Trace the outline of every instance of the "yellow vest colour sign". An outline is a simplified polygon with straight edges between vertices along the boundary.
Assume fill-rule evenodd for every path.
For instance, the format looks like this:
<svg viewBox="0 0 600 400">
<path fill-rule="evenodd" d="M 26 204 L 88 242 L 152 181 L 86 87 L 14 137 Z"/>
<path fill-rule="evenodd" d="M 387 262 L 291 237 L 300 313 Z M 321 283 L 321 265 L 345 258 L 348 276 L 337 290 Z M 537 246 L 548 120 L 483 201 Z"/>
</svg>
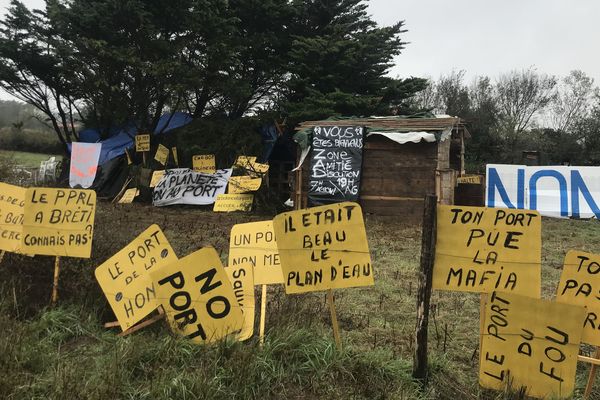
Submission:
<svg viewBox="0 0 600 400">
<path fill-rule="evenodd" d="M 286 293 L 300 293 L 338 288 L 369 286 L 374 285 L 373 270 L 361 207 L 357 203 L 344 202 L 335 204 L 322 206 L 279 214 L 272 220 L 280 256 Z"/>
<path fill-rule="evenodd" d="M 507 291 L 539 299 L 541 292 L 541 215 L 536 211 L 492 208 L 437 205 L 437 236 L 433 274 L 433 289 L 487 293 L 497 290 Z"/>
<path fill-rule="evenodd" d="M 26 190 L 25 200 L 24 219 L 21 251 L 28 254 L 90 258 L 91 252 L 96 202 L 96 193 L 92 190 L 43 188 L 30 188 Z"/>
<path fill-rule="evenodd" d="M 150 271 L 155 271 L 178 260 L 166 237 L 158 225 L 152 225 L 121 250 L 95 269 L 95 276 L 107 299 L 123 331 L 127 330 L 140 321 L 158 307 L 159 303 L 156 298 L 156 286 L 150 277 Z"/>
<path fill-rule="evenodd" d="M 238 303 L 232 286 L 222 265 L 217 252 L 214 248 L 203 248 L 177 261 L 150 273 L 156 288 L 158 298 L 166 313 L 168 322 L 173 331 L 186 337 L 196 343 L 212 343 L 238 331 L 243 324 L 243 315 Z"/>
<path fill-rule="evenodd" d="M 582 306 L 586 306 L 586 317 L 583 323 L 583 330 L 581 342 L 600 347 L 600 298 L 598 294 L 600 291 L 600 255 L 571 250 L 567 254 L 564 261 L 564 265 L 557 291 L 556 302 Z"/>
<path fill-rule="evenodd" d="M 117 203 L 122 204 L 127 204 L 132 203 L 139 193 L 139 190 L 135 188 L 129 188 L 131 189 L 127 189 Z"/>
<path fill-rule="evenodd" d="M 11 252 L 19 252 L 21 245 L 21 238 L 24 215 L 24 206 L 26 189 L 21 187 L 0 182 L 0 250 Z"/>
<path fill-rule="evenodd" d="M 254 196 L 251 194 L 221 194 L 217 196 L 213 210 L 215 212 L 225 212 L 244 211 L 246 212 L 251 211 L 253 203 Z"/>
<path fill-rule="evenodd" d="M 269 171 L 269 164 L 264 164 L 255 162 L 251 163 L 249 167 L 246 168 L 250 170 L 250 171 L 259 174 L 263 174 Z"/>
<path fill-rule="evenodd" d="M 585 309 L 581 307 L 525 297 L 510 293 L 493 292 L 488 298 L 485 310 L 481 348 L 479 380 L 483 387 L 504 391 L 510 381 L 513 388 L 527 387 L 527 395 L 537 397 L 568 397 L 573 392 L 578 354 L 581 335 L 581 326 L 585 316 Z"/>
<path fill-rule="evenodd" d="M 262 221 L 235 225 L 231 229 L 228 263 L 231 268 L 249 262 L 254 266 L 254 285 L 273 284 L 283 283 L 283 275 L 276 241 L 272 221 Z"/>
<path fill-rule="evenodd" d="M 148 134 L 143 134 L 139 135 L 136 135 L 135 138 L 136 152 L 141 152 L 150 151 L 150 135 Z"/>
<path fill-rule="evenodd" d="M 252 264 L 246 263 L 243 265 L 231 266 L 225 268 L 226 273 L 233 288 L 238 304 L 242 311 L 243 317 L 243 323 L 240 331 L 237 336 L 238 340 L 243 341 L 252 337 L 254 329 L 255 309 L 254 283 L 253 276 L 253 269 Z"/>
<path fill-rule="evenodd" d="M 233 166 L 236 167 L 249 168 L 250 165 L 256 162 L 257 157 L 255 156 L 238 156 Z"/>
<path fill-rule="evenodd" d="M 194 155 L 192 158 L 194 172 L 209 174 L 214 174 L 216 171 L 215 155 Z"/>
<path fill-rule="evenodd" d="M 156 170 L 158 171 L 153 171 L 149 187 L 154 188 L 158 183 L 164 176 L 165 174 L 165 170 Z"/>
<path fill-rule="evenodd" d="M 163 165 L 166 165 L 167 163 L 168 158 L 169 154 L 169 149 L 161 144 L 159 144 L 155 155 L 154 159 Z"/>
<path fill-rule="evenodd" d="M 238 176 L 234 177 L 230 177 L 228 185 L 228 193 L 233 194 L 252 192 L 257 191 L 260 187 L 262 183 L 262 178 L 254 178 L 247 176 Z"/>
</svg>

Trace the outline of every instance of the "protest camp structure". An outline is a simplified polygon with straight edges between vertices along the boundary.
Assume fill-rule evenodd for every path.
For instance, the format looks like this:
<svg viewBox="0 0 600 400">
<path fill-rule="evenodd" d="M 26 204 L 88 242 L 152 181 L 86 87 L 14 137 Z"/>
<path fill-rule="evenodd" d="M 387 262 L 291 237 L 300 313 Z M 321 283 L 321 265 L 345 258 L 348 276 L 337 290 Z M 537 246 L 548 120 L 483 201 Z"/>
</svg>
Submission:
<svg viewBox="0 0 600 400">
<path fill-rule="evenodd" d="M 301 167 L 295 171 L 295 185 L 293 189 L 292 198 L 299 209 L 310 206 L 311 179 L 315 158 L 320 154 L 330 161 L 335 161 L 345 149 L 335 149 L 335 139 L 325 153 L 317 153 L 320 142 L 313 142 L 315 129 L 320 129 L 321 137 L 328 137 L 323 132 L 335 127 L 363 127 L 362 134 L 353 136 L 351 140 L 359 137 L 362 141 L 362 162 L 356 162 L 355 157 L 350 168 L 360 167 L 360 181 L 358 187 L 357 199 L 366 214 L 413 216 L 422 214 L 424 199 L 427 194 L 436 193 L 441 204 L 453 204 L 457 176 L 464 174 L 464 143 L 470 136 L 463 120 L 455 117 L 427 118 L 381 117 L 362 118 L 336 119 L 303 122 L 297 128 L 296 141 L 300 144 L 297 158 L 298 164 L 305 153 L 306 155 Z M 335 169 L 335 166 L 325 165 L 325 170 Z M 349 138 L 350 132 L 336 138 Z M 308 146 L 313 148 L 306 153 Z"/>
</svg>

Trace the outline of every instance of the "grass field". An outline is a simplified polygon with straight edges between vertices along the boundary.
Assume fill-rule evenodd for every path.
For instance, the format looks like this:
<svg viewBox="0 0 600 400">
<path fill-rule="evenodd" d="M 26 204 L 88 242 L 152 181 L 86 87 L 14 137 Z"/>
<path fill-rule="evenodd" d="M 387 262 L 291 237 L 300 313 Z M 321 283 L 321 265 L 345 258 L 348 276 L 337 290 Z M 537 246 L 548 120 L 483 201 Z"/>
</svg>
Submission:
<svg viewBox="0 0 600 400">
<path fill-rule="evenodd" d="M 97 215 L 92 259 L 62 258 L 59 308 L 47 309 L 51 289 L 53 262 L 51 257 L 29 257 L 7 254 L 0 267 L 0 364 L 0 399 L 245 399 L 250 398 L 273 399 L 509 399 L 512 395 L 480 390 L 477 382 L 478 364 L 479 295 L 435 291 L 432 298 L 429 338 L 431 377 L 428 388 L 423 392 L 411 381 L 413 336 L 416 319 L 416 296 L 420 241 L 420 227 L 389 218 L 368 217 L 366 222 L 376 279 L 375 287 L 336 291 L 336 302 L 344 350 L 338 353 L 335 347 L 324 293 L 286 296 L 280 287 L 269 288 L 266 341 L 262 348 L 255 337 L 244 343 L 227 342 L 211 346 L 196 346 L 172 336 L 162 321 L 124 338 L 116 336 L 118 331 L 103 328 L 102 324 L 114 318 L 93 276 L 93 270 L 152 223 L 160 224 L 179 257 L 208 245 L 214 246 L 226 262 L 230 228 L 237 223 L 266 219 L 273 216 L 220 215 L 196 208 L 180 207 L 159 209 L 137 204 L 122 206 L 101 203 Z M 556 288 L 564 255 L 570 248 L 600 253 L 600 224 L 596 221 L 543 219 L 543 297 L 551 298 Z M 579 364 L 576 398 L 580 398 L 589 366 Z M 594 398 L 600 398 L 598 388 Z"/>
<path fill-rule="evenodd" d="M 0 150 L 0 157 L 8 157 L 13 159 L 14 164 L 26 167 L 40 167 L 40 162 L 46 160 L 53 155 L 51 155 L 36 153 L 14 151 Z M 54 155 L 58 158 L 61 156 Z"/>
</svg>

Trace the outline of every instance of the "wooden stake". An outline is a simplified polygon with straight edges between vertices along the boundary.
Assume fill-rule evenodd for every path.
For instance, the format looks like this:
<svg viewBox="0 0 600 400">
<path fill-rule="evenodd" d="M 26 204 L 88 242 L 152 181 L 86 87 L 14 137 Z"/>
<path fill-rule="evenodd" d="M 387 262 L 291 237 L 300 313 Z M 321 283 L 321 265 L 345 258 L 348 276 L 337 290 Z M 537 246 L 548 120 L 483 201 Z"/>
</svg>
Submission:
<svg viewBox="0 0 600 400">
<path fill-rule="evenodd" d="M 147 152 L 143 151 L 145 152 L 142 152 L 143 158 L 143 166 L 146 167 L 147 167 Z"/>
<path fill-rule="evenodd" d="M 159 307 L 158 310 L 158 314 L 154 316 L 147 320 L 135 325 L 127 330 L 120 333 L 116 336 L 122 337 L 133 333 L 154 323 L 164 318 L 165 314 L 161 307 Z"/>
<path fill-rule="evenodd" d="M 53 288 L 52 290 L 51 305 L 54 306 L 56 305 L 58 298 L 58 288 L 60 269 L 60 257 L 56 256 L 55 260 L 54 269 Z"/>
<path fill-rule="evenodd" d="M 480 297 L 480 331 L 479 352 L 479 356 L 480 364 L 478 365 L 481 365 L 482 356 L 481 349 L 483 339 L 483 335 L 485 326 L 485 311 L 487 303 L 487 294 L 481 292 Z"/>
<path fill-rule="evenodd" d="M 585 390 L 584 395 L 584 399 L 589 399 L 589 397 L 593 388 L 594 380 L 595 382 L 596 370 L 599 364 L 593 362 L 590 368 L 588 379 Z M 595 358 L 597 362 L 600 355 L 600 347 L 596 347 Z"/>
<path fill-rule="evenodd" d="M 329 305 L 330 311 L 333 330 L 334 337 L 338 351 L 342 351 L 342 346 L 339 327 L 334 301 L 333 289 L 329 289 L 327 292 L 327 298 Z"/>
<path fill-rule="evenodd" d="M 259 326 L 259 341 L 261 347 L 264 343 L 265 325 L 266 319 L 266 315 L 267 293 L 267 285 L 263 284 L 262 286 L 261 305 L 261 310 Z"/>
<path fill-rule="evenodd" d="M 428 322 L 432 284 L 433 265 L 435 254 L 436 213 L 437 199 L 436 195 L 427 195 L 425 199 L 422 229 L 421 255 L 419 277 L 419 284 L 417 292 L 417 322 L 415 332 L 415 346 L 413 364 L 413 378 L 420 381 L 423 386 L 426 385 L 428 376 L 428 350 L 427 346 L 428 334 Z"/>
</svg>

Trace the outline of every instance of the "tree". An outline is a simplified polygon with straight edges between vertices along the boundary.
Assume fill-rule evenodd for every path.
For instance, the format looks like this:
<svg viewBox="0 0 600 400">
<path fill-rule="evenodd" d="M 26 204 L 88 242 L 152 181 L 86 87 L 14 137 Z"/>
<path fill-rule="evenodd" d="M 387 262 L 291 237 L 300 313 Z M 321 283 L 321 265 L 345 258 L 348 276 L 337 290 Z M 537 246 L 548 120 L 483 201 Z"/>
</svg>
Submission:
<svg viewBox="0 0 600 400">
<path fill-rule="evenodd" d="M 594 79 L 579 70 L 574 70 L 567 76 L 563 78 L 558 86 L 557 94 L 552 101 L 550 113 L 552 126 L 556 131 L 572 132 L 572 127 L 577 119 L 586 117 L 590 110 L 594 95 L 598 95 L 598 89 L 594 87 Z"/>
</svg>

